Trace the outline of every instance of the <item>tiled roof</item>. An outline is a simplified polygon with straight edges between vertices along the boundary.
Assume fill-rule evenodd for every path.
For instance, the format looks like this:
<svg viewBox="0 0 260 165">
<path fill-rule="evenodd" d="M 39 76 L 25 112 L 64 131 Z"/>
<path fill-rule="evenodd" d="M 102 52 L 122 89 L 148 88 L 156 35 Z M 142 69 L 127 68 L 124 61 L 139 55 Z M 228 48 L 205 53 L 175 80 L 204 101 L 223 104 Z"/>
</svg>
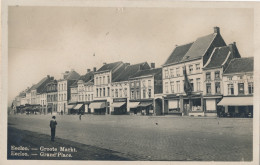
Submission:
<svg viewBox="0 0 260 165">
<path fill-rule="evenodd" d="M 207 69 L 217 67 L 221 67 L 223 63 L 227 58 L 228 54 L 231 53 L 230 50 L 229 46 L 225 46 L 223 47 L 219 47 L 215 48 L 212 54 L 209 62 L 204 68 Z"/>
<path fill-rule="evenodd" d="M 131 78 L 135 78 L 143 76 L 154 75 L 158 73 L 162 72 L 162 68 L 155 68 L 153 69 L 141 70 L 137 72 L 137 73 L 132 76 L 129 77 Z"/>
<path fill-rule="evenodd" d="M 245 72 L 253 72 L 254 68 L 254 57 L 248 57 L 246 58 L 236 58 L 231 60 L 226 69 L 224 72 L 224 74 L 236 73 Z"/>
<path fill-rule="evenodd" d="M 199 38 L 194 42 L 188 51 L 183 58 L 182 61 L 186 61 L 187 60 L 196 58 L 201 57 L 203 57 L 206 52 L 217 35 L 217 33 L 213 33 Z"/>
<path fill-rule="evenodd" d="M 76 80 L 81 76 L 75 71 L 70 71 L 68 75 L 67 76 L 66 75 L 64 79 L 67 80 Z"/>
<path fill-rule="evenodd" d="M 122 63 L 122 65 L 112 72 L 112 82 L 114 82 L 115 78 L 119 76 L 120 74 L 124 73 L 125 68 L 130 64 L 124 63 Z"/>
<path fill-rule="evenodd" d="M 177 46 L 176 47 L 173 51 L 172 53 L 166 61 L 164 65 L 170 64 L 172 63 L 176 63 L 181 61 L 186 53 L 187 53 L 191 46 L 192 46 L 193 42 L 188 44 Z"/>
<path fill-rule="evenodd" d="M 150 66 L 146 63 L 148 62 L 144 62 L 142 63 L 131 65 L 126 66 L 126 68 L 122 71 L 120 75 L 117 76 L 114 80 L 114 82 L 126 81 L 130 78 L 129 77 L 133 75 L 140 70 L 140 66 L 142 68 L 143 66 L 143 69 L 150 69 Z"/>
<path fill-rule="evenodd" d="M 80 76 L 81 77 L 77 80 L 83 80 L 84 84 L 85 83 L 93 79 L 94 77 L 94 72 L 92 71 L 90 72 L 89 72 L 84 75 Z M 75 81 L 70 87 L 76 87 L 77 86 L 77 82 L 79 81 Z"/>
<path fill-rule="evenodd" d="M 116 62 L 103 65 L 97 72 L 108 70 L 112 70 L 118 66 L 118 65 L 124 63 L 121 61 L 117 62 Z"/>
</svg>

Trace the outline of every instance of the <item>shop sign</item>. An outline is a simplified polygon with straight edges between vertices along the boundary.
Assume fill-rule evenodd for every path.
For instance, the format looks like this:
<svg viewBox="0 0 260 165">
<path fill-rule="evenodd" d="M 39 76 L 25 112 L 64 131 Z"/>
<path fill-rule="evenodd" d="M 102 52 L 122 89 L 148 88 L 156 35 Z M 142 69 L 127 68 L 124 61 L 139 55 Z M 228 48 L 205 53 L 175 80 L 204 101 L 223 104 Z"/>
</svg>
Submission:
<svg viewBox="0 0 260 165">
<path fill-rule="evenodd" d="M 125 98 L 117 98 L 113 99 L 113 102 L 126 102 L 128 100 Z"/>
</svg>

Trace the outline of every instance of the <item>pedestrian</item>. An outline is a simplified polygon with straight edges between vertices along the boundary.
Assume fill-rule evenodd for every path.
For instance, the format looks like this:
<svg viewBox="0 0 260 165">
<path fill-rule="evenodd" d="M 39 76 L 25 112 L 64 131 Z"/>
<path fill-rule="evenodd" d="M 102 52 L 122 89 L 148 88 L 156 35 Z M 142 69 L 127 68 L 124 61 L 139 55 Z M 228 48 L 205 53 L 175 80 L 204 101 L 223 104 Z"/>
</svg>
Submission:
<svg viewBox="0 0 260 165">
<path fill-rule="evenodd" d="M 79 119 L 80 121 L 81 119 L 81 114 L 80 112 Z"/>
<path fill-rule="evenodd" d="M 50 122 L 51 134 L 51 141 L 54 141 L 56 128 L 57 123 L 55 119 L 57 118 L 54 116 L 52 116 L 52 118 Z"/>
</svg>

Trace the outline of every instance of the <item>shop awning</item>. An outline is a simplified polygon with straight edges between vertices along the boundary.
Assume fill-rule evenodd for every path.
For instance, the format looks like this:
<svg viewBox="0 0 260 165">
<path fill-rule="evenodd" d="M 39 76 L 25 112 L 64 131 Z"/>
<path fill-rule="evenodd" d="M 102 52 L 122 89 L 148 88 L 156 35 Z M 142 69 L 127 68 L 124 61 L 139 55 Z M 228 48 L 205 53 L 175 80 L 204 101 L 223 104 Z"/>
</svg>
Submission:
<svg viewBox="0 0 260 165">
<path fill-rule="evenodd" d="M 74 106 L 75 108 L 75 105 L 68 105 L 68 107 L 67 105 L 68 109 L 73 109 Z"/>
<path fill-rule="evenodd" d="M 77 104 L 73 109 L 77 110 L 81 108 L 83 104 Z"/>
<path fill-rule="evenodd" d="M 90 104 L 89 107 L 90 108 L 98 109 L 105 108 L 105 102 L 94 102 Z"/>
<path fill-rule="evenodd" d="M 137 106 L 140 107 L 146 107 L 152 105 L 152 102 L 139 102 L 141 103 Z"/>
<path fill-rule="evenodd" d="M 137 106 L 138 106 L 140 102 L 129 102 L 128 106 L 131 108 L 137 108 Z"/>
<path fill-rule="evenodd" d="M 253 105 L 253 97 L 223 97 L 223 98 L 218 104 L 218 105 L 231 106 L 248 106 Z"/>
<path fill-rule="evenodd" d="M 117 108 L 118 108 L 126 104 L 125 102 L 115 102 L 110 104 L 112 105 L 110 106 Z"/>
</svg>

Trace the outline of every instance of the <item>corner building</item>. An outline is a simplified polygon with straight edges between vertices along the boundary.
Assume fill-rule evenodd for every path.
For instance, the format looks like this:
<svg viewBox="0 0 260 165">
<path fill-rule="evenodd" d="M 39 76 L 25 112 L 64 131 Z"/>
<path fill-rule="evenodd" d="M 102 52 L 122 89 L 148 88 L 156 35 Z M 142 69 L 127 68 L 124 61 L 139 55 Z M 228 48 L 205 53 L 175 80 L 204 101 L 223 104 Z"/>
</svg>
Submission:
<svg viewBox="0 0 260 165">
<path fill-rule="evenodd" d="M 178 46 L 174 49 L 172 53 L 166 61 L 162 68 L 163 90 L 163 99 L 162 104 L 163 110 L 163 114 L 171 114 L 185 116 L 204 116 L 205 108 L 203 96 L 203 85 L 204 81 L 202 69 L 209 59 L 213 51 L 216 47 L 220 47 L 227 46 L 221 35 L 219 27 L 214 27 L 214 31 L 213 33 L 199 38 L 194 42 Z M 192 90 L 190 95 L 187 95 L 184 89 L 185 81 L 185 76 L 187 76 L 190 85 Z M 186 73 L 183 71 L 186 70 Z"/>
</svg>

